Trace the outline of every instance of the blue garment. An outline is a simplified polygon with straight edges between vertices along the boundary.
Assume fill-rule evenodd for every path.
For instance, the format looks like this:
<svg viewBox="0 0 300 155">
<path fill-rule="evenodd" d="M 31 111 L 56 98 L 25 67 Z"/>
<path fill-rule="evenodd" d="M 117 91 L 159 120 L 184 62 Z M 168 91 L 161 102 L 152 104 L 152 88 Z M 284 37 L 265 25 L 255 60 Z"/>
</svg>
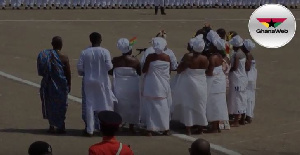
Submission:
<svg viewBox="0 0 300 155">
<path fill-rule="evenodd" d="M 45 50 L 40 52 L 38 56 L 37 63 L 38 74 L 43 77 L 41 82 L 40 95 L 42 103 L 42 110 L 44 119 L 48 119 L 50 125 L 61 129 L 65 127 L 65 123 L 64 122 L 67 109 L 67 102 L 68 90 L 69 90 L 66 77 L 64 73 L 64 68 L 63 64 L 59 58 L 59 56 L 55 50 Z"/>
</svg>

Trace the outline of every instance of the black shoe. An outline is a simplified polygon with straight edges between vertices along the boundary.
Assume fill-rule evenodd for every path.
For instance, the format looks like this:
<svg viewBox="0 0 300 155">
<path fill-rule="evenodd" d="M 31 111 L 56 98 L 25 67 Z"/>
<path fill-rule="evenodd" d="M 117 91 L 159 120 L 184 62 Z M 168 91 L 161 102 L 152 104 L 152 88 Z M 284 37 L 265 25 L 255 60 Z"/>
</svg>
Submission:
<svg viewBox="0 0 300 155">
<path fill-rule="evenodd" d="M 64 4 L 65 7 L 67 7 L 67 4 Z"/>
<path fill-rule="evenodd" d="M 81 7 L 81 9 L 86 9 L 83 7 Z"/>
<path fill-rule="evenodd" d="M 60 7 L 56 7 L 57 11 L 59 8 Z"/>
<path fill-rule="evenodd" d="M 50 5 L 49 9 L 51 10 L 52 8 Z"/>
<path fill-rule="evenodd" d="M 297 9 L 297 5 L 296 4 L 295 9 Z"/>
<path fill-rule="evenodd" d="M 56 5 L 53 4 L 50 6 L 54 7 Z"/>
<path fill-rule="evenodd" d="M 111 9 L 115 9 L 114 5 Z"/>
<path fill-rule="evenodd" d="M 47 133 L 54 134 L 55 133 L 55 129 L 54 126 L 50 126 L 48 130 L 47 129 Z"/>
<path fill-rule="evenodd" d="M 38 10 L 40 10 L 40 7 L 37 7 Z"/>
<path fill-rule="evenodd" d="M 17 10 L 20 10 L 20 7 L 17 7 Z"/>
<path fill-rule="evenodd" d="M 161 13 L 161 15 L 166 15 L 165 10 L 165 8 L 164 7 L 160 7 Z"/>
<path fill-rule="evenodd" d="M 294 6 L 290 6 L 290 9 L 294 9 Z"/>
<path fill-rule="evenodd" d="M 73 8 L 74 9 L 76 9 L 75 5 Z"/>
<path fill-rule="evenodd" d="M 65 129 L 57 129 L 56 134 L 66 134 L 66 133 Z"/>
<path fill-rule="evenodd" d="M 71 9 L 71 7 L 68 7 L 68 9 Z"/>
<path fill-rule="evenodd" d="M 27 8 L 29 7 L 25 7 L 25 10 L 29 9 Z"/>
<path fill-rule="evenodd" d="M 91 134 L 87 133 L 86 128 L 83 132 L 83 136 L 88 137 L 93 137 L 93 134 Z"/>
<path fill-rule="evenodd" d="M 14 8 L 16 7 L 12 7 L 12 10 L 16 9 Z"/>
<path fill-rule="evenodd" d="M 33 10 L 33 7 L 30 7 L 30 10 Z"/>
<path fill-rule="evenodd" d="M 158 13 L 158 6 L 155 6 L 155 15 L 159 14 Z"/>
<path fill-rule="evenodd" d="M 42 8 L 45 10 L 47 10 L 47 8 L 45 7 Z"/>
<path fill-rule="evenodd" d="M 62 6 L 61 9 L 64 9 Z"/>
</svg>

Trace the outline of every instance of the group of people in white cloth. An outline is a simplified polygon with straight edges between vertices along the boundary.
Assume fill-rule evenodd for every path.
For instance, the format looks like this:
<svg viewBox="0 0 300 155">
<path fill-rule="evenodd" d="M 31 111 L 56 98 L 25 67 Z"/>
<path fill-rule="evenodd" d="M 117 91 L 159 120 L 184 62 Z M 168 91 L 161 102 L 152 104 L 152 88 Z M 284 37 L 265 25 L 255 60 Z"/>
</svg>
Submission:
<svg viewBox="0 0 300 155">
<path fill-rule="evenodd" d="M 282 5 L 289 6 L 292 8 L 297 8 L 297 5 L 299 5 L 299 0 L 0 0 L 0 4 L 3 10 L 6 8 L 6 4 L 12 6 L 12 9 L 20 9 L 21 6 L 25 6 L 25 9 L 34 9 L 34 5 L 39 9 L 43 8 L 44 9 L 55 7 L 57 9 L 63 9 L 65 5 L 69 9 L 76 9 L 78 5 L 82 9 L 93 8 L 91 9 L 99 8 L 106 9 L 110 8 L 115 9 L 115 8 L 122 9 L 120 8 L 127 9 L 133 9 L 142 8 L 146 9 L 156 6 L 166 7 L 168 9 L 177 8 L 175 9 L 186 8 L 193 8 L 193 6 L 199 8 L 214 8 L 218 7 L 223 8 L 229 7 L 238 8 L 250 8 L 254 9 L 261 5 L 273 3 L 281 4 Z"/>
<path fill-rule="evenodd" d="M 170 135 L 170 120 L 178 121 L 185 125 L 188 135 L 196 133 L 217 133 L 224 129 L 228 129 L 251 122 L 254 115 L 255 95 L 257 72 L 254 58 L 251 53 L 256 45 L 249 39 L 243 39 L 235 32 L 226 33 L 225 29 L 212 30 L 208 25 L 196 32 L 195 37 L 191 38 L 187 45 L 188 51 L 178 63 L 174 53 L 167 45 L 166 34 L 163 30 L 151 40 L 152 46 L 145 50 L 140 60 L 132 55 L 132 45 L 127 38 L 118 39 L 117 46 L 123 55 L 111 59 L 110 53 L 107 49 L 100 47 L 102 39 L 100 34 L 95 32 L 90 35 L 92 46 L 82 51 L 77 65 L 78 75 L 83 76 L 82 85 L 82 117 L 86 125 L 85 134 L 90 137 L 99 126 L 96 114 L 105 110 L 118 112 L 122 117 L 124 123 L 128 123 L 131 132 L 135 132 L 135 125 L 145 124 L 146 135 L 150 136 L 158 131 L 166 135 Z M 62 47 L 61 39 L 57 36 L 52 42 L 53 50 L 45 50 L 39 54 L 38 63 L 39 74 L 44 77 L 41 86 L 41 96 L 43 103 L 44 118 L 49 118 L 50 130 L 54 131 L 55 126 L 63 133 L 66 109 L 60 112 L 56 112 L 64 103 L 71 86 L 69 69 L 62 69 L 69 66 L 68 62 L 64 61 L 65 57 L 60 51 Z M 61 80 L 65 84 L 54 84 L 53 89 L 59 89 L 57 85 L 70 87 L 62 91 L 64 95 L 59 94 L 55 96 L 51 94 L 52 89 L 48 88 L 51 83 L 58 79 L 57 74 L 61 74 Z M 55 67 L 54 71 L 50 71 L 56 63 L 61 65 L 61 72 L 58 73 L 59 67 Z M 170 77 L 171 71 L 177 71 L 177 75 Z M 69 73 L 64 79 L 64 71 Z M 50 65 L 41 65 L 51 61 Z M 112 85 L 109 75 L 113 77 Z M 61 105 L 57 103 L 62 99 Z M 43 59 L 45 63 L 41 63 Z M 50 99 L 54 97 L 58 99 Z"/>
</svg>

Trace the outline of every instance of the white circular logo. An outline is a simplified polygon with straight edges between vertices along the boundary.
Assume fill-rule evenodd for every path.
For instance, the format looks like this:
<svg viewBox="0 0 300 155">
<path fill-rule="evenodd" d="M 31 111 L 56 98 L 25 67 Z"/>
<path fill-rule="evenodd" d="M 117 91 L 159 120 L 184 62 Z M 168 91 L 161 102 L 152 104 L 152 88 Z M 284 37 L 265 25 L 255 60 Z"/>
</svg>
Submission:
<svg viewBox="0 0 300 155">
<path fill-rule="evenodd" d="M 250 18 L 248 26 L 251 37 L 255 40 L 258 44 L 267 48 L 278 48 L 283 46 L 290 42 L 294 36 L 296 29 L 296 22 L 295 18 L 291 12 L 290 10 L 283 6 L 278 4 L 267 4 L 260 7 L 253 12 Z"/>
</svg>

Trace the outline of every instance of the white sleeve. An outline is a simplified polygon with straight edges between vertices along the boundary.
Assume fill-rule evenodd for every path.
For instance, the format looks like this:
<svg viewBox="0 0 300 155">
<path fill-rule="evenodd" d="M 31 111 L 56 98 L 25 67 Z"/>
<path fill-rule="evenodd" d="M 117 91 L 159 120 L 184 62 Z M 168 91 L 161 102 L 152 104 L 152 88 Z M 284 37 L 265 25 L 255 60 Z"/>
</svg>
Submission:
<svg viewBox="0 0 300 155">
<path fill-rule="evenodd" d="M 77 66 L 77 70 L 79 75 L 82 76 L 84 75 L 84 65 L 83 67 L 84 63 L 84 52 L 83 50 L 78 61 Z"/>
<path fill-rule="evenodd" d="M 171 68 L 172 70 L 176 70 L 178 66 L 177 58 L 176 57 L 174 53 L 172 53 L 174 52 L 170 50 L 169 53 L 170 58 L 171 62 Z"/>
<path fill-rule="evenodd" d="M 113 65 L 111 59 L 110 53 L 107 49 L 104 55 L 105 63 L 108 71 L 112 69 L 113 67 Z"/>
</svg>

